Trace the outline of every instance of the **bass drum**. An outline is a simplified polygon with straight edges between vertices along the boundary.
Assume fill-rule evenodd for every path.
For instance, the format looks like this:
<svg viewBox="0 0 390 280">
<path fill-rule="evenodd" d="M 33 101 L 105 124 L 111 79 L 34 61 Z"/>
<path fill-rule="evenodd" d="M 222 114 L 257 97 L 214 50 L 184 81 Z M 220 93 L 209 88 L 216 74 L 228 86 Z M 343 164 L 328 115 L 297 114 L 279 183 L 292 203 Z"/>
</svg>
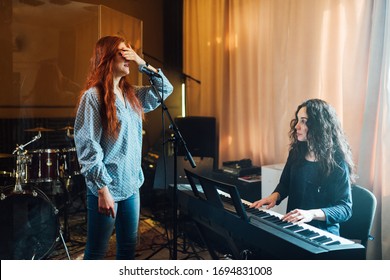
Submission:
<svg viewBox="0 0 390 280">
<path fill-rule="evenodd" d="M 25 185 L 22 192 L 14 192 L 14 186 L 9 186 L 2 188 L 0 196 L 0 223 L 3 227 L 0 231 L 0 259 L 22 260 L 43 259 L 47 257 L 53 250 L 56 242 L 59 238 L 59 226 L 58 211 L 45 194 L 39 189 L 31 185 Z"/>
</svg>

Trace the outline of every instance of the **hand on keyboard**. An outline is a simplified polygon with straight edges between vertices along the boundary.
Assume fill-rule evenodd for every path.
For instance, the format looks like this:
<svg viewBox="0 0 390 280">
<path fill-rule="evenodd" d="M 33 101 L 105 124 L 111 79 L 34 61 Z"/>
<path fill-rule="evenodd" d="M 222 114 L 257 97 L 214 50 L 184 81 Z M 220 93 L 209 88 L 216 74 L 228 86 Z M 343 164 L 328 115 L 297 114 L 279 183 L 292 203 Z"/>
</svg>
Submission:
<svg viewBox="0 0 390 280">
<path fill-rule="evenodd" d="M 275 206 L 277 201 L 280 198 L 279 193 L 275 193 L 277 192 L 273 193 L 269 196 L 254 202 L 250 205 L 250 208 L 259 208 L 263 206 L 266 206 L 266 209 L 269 209 Z"/>
<path fill-rule="evenodd" d="M 325 216 L 324 212 L 320 209 L 305 210 L 299 209 L 295 209 L 285 214 L 282 218 L 283 221 L 295 223 L 299 222 L 300 223 L 304 222 L 307 223 L 313 220 L 325 220 Z"/>
</svg>

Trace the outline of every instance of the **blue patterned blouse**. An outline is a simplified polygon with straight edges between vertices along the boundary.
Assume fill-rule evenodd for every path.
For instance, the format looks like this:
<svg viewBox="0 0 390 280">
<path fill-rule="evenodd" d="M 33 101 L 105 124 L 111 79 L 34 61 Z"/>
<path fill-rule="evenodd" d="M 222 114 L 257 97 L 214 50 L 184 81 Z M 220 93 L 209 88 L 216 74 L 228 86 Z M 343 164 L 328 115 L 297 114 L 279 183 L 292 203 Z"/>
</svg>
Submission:
<svg viewBox="0 0 390 280">
<path fill-rule="evenodd" d="M 144 177 L 141 165 L 142 155 L 142 118 L 132 108 L 127 99 L 124 103 L 118 99 L 116 100 L 117 116 L 121 126 L 118 137 L 119 138 L 115 139 L 104 134 L 100 114 L 100 104 L 96 88 L 90 88 L 83 95 L 77 111 L 74 128 L 74 137 L 78 159 L 81 166 L 81 174 L 85 177 L 86 185 L 94 195 L 98 196 L 98 189 L 107 185 L 115 201 L 122 201 L 138 191 L 144 181 Z M 149 112 L 155 109 L 160 105 L 159 98 L 155 93 L 151 86 L 136 86 L 135 90 L 140 100 L 145 113 Z M 173 91 L 173 86 L 159 69 L 162 80 L 157 77 L 153 77 L 153 82 L 156 88 L 165 100 Z"/>
</svg>

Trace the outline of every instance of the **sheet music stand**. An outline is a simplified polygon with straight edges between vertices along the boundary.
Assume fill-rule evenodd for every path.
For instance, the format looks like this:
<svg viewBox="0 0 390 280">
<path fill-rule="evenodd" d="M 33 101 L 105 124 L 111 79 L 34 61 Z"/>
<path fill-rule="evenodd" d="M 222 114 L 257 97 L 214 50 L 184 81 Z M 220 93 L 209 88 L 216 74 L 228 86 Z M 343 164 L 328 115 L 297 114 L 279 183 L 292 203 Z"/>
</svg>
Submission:
<svg viewBox="0 0 390 280">
<path fill-rule="evenodd" d="M 201 200 L 206 202 L 222 211 L 228 211 L 229 213 L 237 216 L 244 221 L 248 221 L 248 217 L 246 213 L 237 189 L 234 185 L 231 185 L 208 178 L 184 169 L 192 189 L 194 196 Z M 235 259 L 241 259 L 240 251 L 236 245 L 236 243 L 228 231 L 224 230 L 217 230 L 211 227 L 208 227 L 199 221 L 194 220 L 203 240 L 210 254 L 214 259 L 218 259 L 217 253 L 216 253 L 212 242 L 207 239 L 207 231 L 210 230 L 217 234 L 224 239 Z M 225 207 L 219 190 L 229 194 L 233 207 Z"/>
</svg>

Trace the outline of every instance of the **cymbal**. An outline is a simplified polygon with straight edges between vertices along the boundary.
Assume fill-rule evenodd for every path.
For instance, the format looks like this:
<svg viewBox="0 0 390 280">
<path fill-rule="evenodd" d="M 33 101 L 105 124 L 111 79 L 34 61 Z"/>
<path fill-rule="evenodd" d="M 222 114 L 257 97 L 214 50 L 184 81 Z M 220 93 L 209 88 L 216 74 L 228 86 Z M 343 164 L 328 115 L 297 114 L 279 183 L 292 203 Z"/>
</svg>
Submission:
<svg viewBox="0 0 390 280">
<path fill-rule="evenodd" d="M 68 126 L 64 127 L 57 130 L 74 130 L 74 127 L 70 126 Z"/>
<path fill-rule="evenodd" d="M 0 171 L 0 176 L 14 177 L 13 174 L 14 176 L 13 172 L 5 171 Z"/>
<path fill-rule="evenodd" d="M 11 158 L 15 156 L 13 154 L 1 153 L 0 154 L 0 158 Z"/>
<path fill-rule="evenodd" d="M 50 129 L 42 127 L 37 127 L 35 128 L 27 129 L 24 131 L 37 132 L 45 132 L 54 131 L 54 129 Z"/>
</svg>

